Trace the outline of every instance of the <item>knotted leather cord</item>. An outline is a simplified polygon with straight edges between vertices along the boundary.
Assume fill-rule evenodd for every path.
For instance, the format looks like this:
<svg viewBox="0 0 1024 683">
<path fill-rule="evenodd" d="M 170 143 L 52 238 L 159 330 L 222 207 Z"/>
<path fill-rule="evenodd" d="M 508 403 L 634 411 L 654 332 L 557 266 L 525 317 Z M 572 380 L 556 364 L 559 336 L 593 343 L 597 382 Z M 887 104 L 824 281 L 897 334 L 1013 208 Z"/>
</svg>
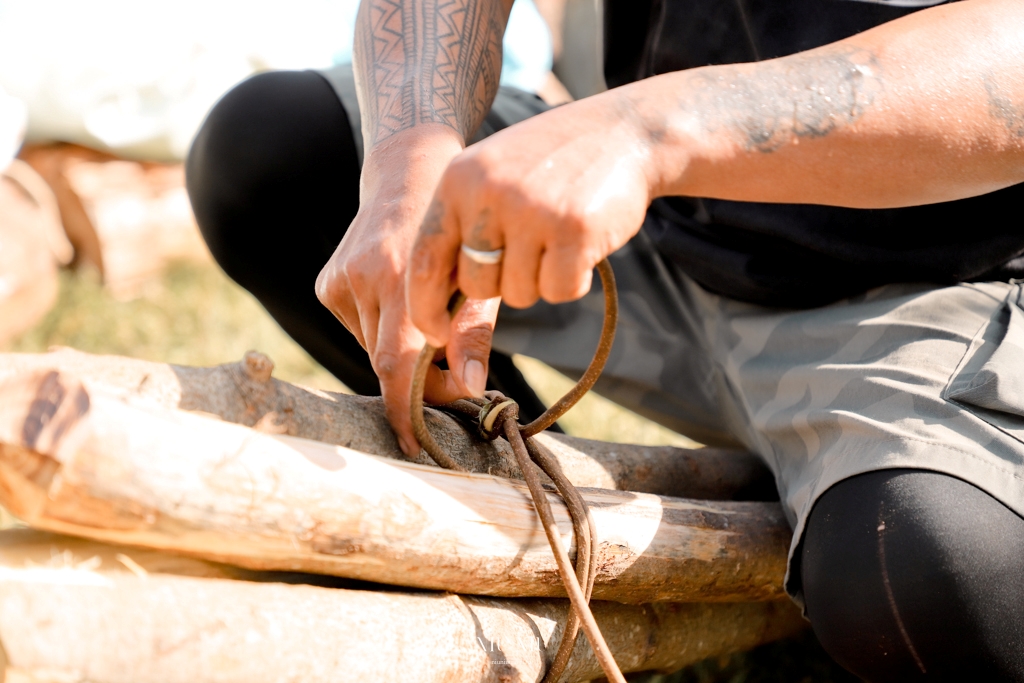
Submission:
<svg viewBox="0 0 1024 683">
<path fill-rule="evenodd" d="M 487 392 L 484 399 L 464 399 L 436 407 L 477 421 L 481 437 L 490 440 L 502 436 L 510 443 L 532 498 L 557 564 L 558 571 L 572 605 L 556 654 L 544 676 L 543 683 L 554 683 L 564 671 L 582 627 L 608 680 L 617 683 L 626 683 L 601 633 L 588 604 L 591 597 L 596 576 L 596 551 L 594 522 L 584 498 L 563 473 L 556 459 L 539 443 L 530 438 L 553 424 L 585 395 L 596 382 L 608 358 L 614 338 L 618 312 L 618 299 L 613 270 L 606 259 L 596 265 L 604 288 L 605 312 L 600 339 L 593 358 L 584 374 L 571 390 L 536 419 L 525 426 L 518 423 L 518 404 L 498 392 Z M 414 434 L 426 453 L 442 468 L 464 471 L 439 445 L 429 432 L 425 424 L 423 397 L 427 373 L 437 350 L 427 343 L 418 357 L 411 390 L 411 417 Z M 562 541 L 537 466 L 552 480 L 567 507 L 572 523 L 577 548 L 575 568 Z M 466 299 L 459 291 L 448 308 L 454 316 Z"/>
</svg>

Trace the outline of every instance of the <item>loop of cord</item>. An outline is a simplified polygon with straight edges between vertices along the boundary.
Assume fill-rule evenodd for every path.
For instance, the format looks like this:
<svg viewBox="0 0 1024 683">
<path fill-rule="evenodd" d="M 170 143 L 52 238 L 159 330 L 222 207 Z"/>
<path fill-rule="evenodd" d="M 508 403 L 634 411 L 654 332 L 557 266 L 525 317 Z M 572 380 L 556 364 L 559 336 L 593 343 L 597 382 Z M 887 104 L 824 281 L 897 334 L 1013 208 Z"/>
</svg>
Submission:
<svg viewBox="0 0 1024 683">
<path fill-rule="evenodd" d="M 562 674 L 569 661 L 581 627 L 587 637 L 608 680 L 617 683 L 626 682 L 607 645 L 589 607 L 596 574 L 596 551 L 594 522 L 584 498 L 563 473 L 556 458 L 530 437 L 550 427 L 593 387 L 605 366 L 613 343 L 618 313 L 618 298 L 613 271 L 607 260 L 602 260 L 597 267 L 604 289 L 605 313 L 600 339 L 592 361 L 581 378 L 571 390 L 527 426 L 518 424 L 518 406 L 515 401 L 497 392 L 487 392 L 484 399 L 464 399 L 437 407 L 476 420 L 481 438 L 489 441 L 502 436 L 511 445 L 551 548 L 571 605 L 559 646 L 544 676 L 543 683 L 554 683 Z M 439 445 L 429 432 L 425 421 L 423 397 L 427 372 L 437 349 L 427 344 L 418 357 L 411 390 L 411 419 L 414 433 L 422 448 L 442 468 L 464 471 Z M 576 542 L 575 564 L 571 561 L 558 530 L 548 497 L 540 478 L 538 468 L 552 480 L 569 513 Z M 448 307 L 454 316 L 466 298 L 458 292 Z"/>
</svg>

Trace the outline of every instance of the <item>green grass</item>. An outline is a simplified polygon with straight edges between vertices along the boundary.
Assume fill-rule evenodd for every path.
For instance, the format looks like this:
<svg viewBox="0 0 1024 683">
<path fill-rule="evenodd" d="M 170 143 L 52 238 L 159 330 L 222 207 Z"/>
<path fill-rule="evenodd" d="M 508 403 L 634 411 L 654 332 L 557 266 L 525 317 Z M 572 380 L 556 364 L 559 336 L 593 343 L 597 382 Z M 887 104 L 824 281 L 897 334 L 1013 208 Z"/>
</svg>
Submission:
<svg viewBox="0 0 1024 683">
<path fill-rule="evenodd" d="M 62 273 L 58 303 L 40 324 L 2 350 L 40 353 L 53 346 L 68 346 L 92 353 L 115 354 L 188 365 L 211 365 L 239 360 L 248 349 L 261 350 L 275 360 L 275 377 L 295 383 L 331 390 L 344 390 L 344 386 L 297 346 L 250 295 L 233 283 L 214 264 L 178 263 L 146 286 L 135 300 L 115 300 L 90 273 Z M 633 676 L 630 680 L 651 683 L 838 683 L 854 680 L 828 658 L 810 632 L 731 657 L 706 661 L 669 676 Z M 592 393 L 560 421 L 569 433 L 590 438 L 647 444 L 695 445 L 690 441 Z M 516 363 L 548 404 L 571 387 L 571 381 L 537 360 L 517 356 Z M 18 523 L 5 511 L 0 509 L 0 528 Z"/>
<path fill-rule="evenodd" d="M 68 346 L 92 353 L 113 354 L 179 364 L 203 366 L 239 360 L 248 349 L 258 349 L 275 361 L 275 377 L 291 382 L 340 392 L 347 389 L 299 347 L 280 328 L 253 297 L 230 280 L 214 264 L 180 263 L 173 265 L 161 278 L 151 281 L 137 298 L 123 301 L 113 298 L 92 273 L 62 272 L 59 301 L 42 322 L 4 350 L 41 353 L 54 346 Z M 594 439 L 649 444 L 695 445 L 692 441 L 624 409 L 595 394 L 588 395 L 560 422 L 570 434 Z M 535 359 L 516 356 L 516 362 L 543 400 L 550 404 L 572 386 L 572 381 Z"/>
</svg>

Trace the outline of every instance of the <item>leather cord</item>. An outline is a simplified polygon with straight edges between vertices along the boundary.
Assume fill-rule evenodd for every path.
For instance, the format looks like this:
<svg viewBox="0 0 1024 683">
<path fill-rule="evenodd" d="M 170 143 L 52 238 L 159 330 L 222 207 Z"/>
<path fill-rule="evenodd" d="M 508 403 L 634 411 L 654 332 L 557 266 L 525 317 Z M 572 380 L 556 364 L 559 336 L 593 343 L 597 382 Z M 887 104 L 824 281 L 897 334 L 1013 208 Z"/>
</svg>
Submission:
<svg viewBox="0 0 1024 683">
<path fill-rule="evenodd" d="M 598 347 L 586 371 L 573 388 L 535 420 L 526 425 L 520 425 L 518 406 L 515 401 L 498 392 L 487 392 L 484 399 L 464 399 L 436 407 L 476 420 L 481 439 L 505 438 L 511 445 L 555 558 L 559 574 L 571 602 L 571 606 L 558 649 L 544 676 L 544 683 L 555 683 L 568 664 L 581 627 L 586 635 L 608 680 L 617 683 L 626 683 L 589 608 L 596 574 L 596 548 L 594 522 L 584 498 L 563 473 L 556 458 L 531 437 L 552 425 L 585 395 L 595 384 L 607 361 L 613 343 L 618 313 L 618 298 L 613 270 L 606 259 L 597 265 L 605 296 L 605 315 Z M 427 454 L 442 468 L 464 471 L 439 445 L 429 432 L 425 423 L 423 397 L 427 372 L 437 349 L 427 344 L 420 353 L 415 369 L 411 393 L 411 417 L 414 434 Z M 538 468 L 551 479 L 569 513 L 576 542 L 575 564 L 571 561 L 558 530 L 548 497 L 540 478 Z M 453 315 L 466 299 L 458 292 L 449 307 Z"/>
</svg>

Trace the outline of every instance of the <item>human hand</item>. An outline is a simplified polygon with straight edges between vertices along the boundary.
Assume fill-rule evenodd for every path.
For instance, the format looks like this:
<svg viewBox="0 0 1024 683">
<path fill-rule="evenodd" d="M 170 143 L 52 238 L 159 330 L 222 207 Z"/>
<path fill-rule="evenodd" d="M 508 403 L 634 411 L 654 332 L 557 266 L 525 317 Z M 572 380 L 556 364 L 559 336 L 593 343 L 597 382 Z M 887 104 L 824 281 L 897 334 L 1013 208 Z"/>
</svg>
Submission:
<svg viewBox="0 0 1024 683">
<path fill-rule="evenodd" d="M 452 161 L 440 182 L 413 247 L 405 283 L 411 320 L 433 346 L 442 347 L 459 332 L 460 322 L 449 318 L 446 305 L 456 286 L 471 300 L 500 297 L 509 305 L 525 309 L 541 298 L 553 304 L 578 299 L 590 290 L 593 266 L 624 244 L 639 230 L 651 197 L 651 182 L 644 171 L 651 144 L 612 92 L 555 109 L 503 131 L 467 149 Z M 459 251 L 462 244 L 484 252 L 504 248 L 503 262 L 493 265 L 478 264 Z"/>
<path fill-rule="evenodd" d="M 449 161 L 462 150 L 461 139 L 441 126 L 423 126 L 398 134 L 376 147 L 363 166 L 359 212 L 336 250 L 319 275 L 316 285 L 317 295 L 367 351 L 380 382 L 387 413 L 403 452 L 413 457 L 420 449 L 412 432 L 409 407 L 413 365 L 425 339 L 407 317 L 404 277 L 408 255 L 437 183 Z M 470 395 L 481 396 L 485 388 L 490 342 L 498 307 L 498 299 L 469 301 L 455 317 L 453 334 L 445 350 L 450 370 L 444 371 L 434 364 L 427 375 L 425 397 L 428 402 L 441 403 Z"/>
</svg>

